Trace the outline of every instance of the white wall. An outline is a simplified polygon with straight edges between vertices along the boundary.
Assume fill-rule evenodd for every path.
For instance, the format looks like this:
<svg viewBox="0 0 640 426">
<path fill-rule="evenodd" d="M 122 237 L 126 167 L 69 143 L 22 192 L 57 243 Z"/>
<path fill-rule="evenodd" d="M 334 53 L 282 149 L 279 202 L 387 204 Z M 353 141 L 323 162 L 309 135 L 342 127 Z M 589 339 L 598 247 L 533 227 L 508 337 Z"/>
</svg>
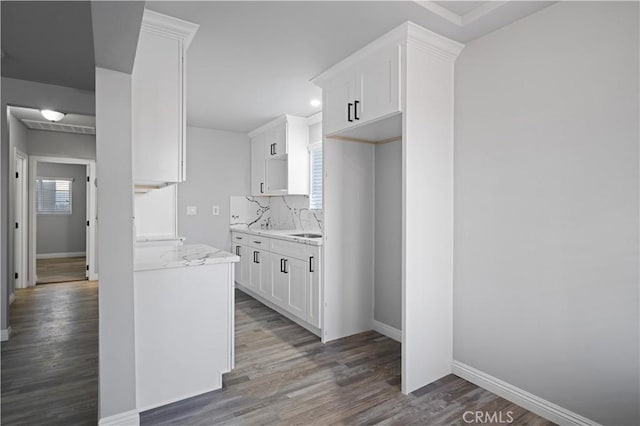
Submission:
<svg viewBox="0 0 640 426">
<path fill-rule="evenodd" d="M 402 145 L 400 141 L 375 146 L 375 259 L 374 282 L 374 319 L 385 324 L 397 329 L 401 329 L 402 317 L 402 151 Z"/>
<path fill-rule="evenodd" d="M 96 151 L 95 136 L 69 133 L 35 130 L 28 130 L 28 140 L 27 147 L 29 155 L 36 155 L 77 158 L 95 160 L 96 158 Z"/>
<path fill-rule="evenodd" d="M 230 195 L 250 195 L 250 140 L 246 134 L 192 127 L 187 127 L 187 181 L 178 185 L 178 234 L 187 238 L 186 243 L 203 243 L 229 251 L 231 247 L 229 221 Z M 186 209 L 189 204 L 197 207 L 197 215 L 187 216 Z M 212 213 L 213 204 L 219 206 L 220 214 L 216 217 Z"/>
<path fill-rule="evenodd" d="M 37 169 L 37 177 L 54 178 L 68 178 L 73 179 L 72 186 L 72 214 L 38 214 L 36 218 L 36 254 L 74 253 L 86 252 L 86 222 L 87 218 L 86 211 L 86 186 L 87 166 L 78 164 L 51 163 L 39 162 Z"/>
<path fill-rule="evenodd" d="M 9 134 L 11 141 L 11 145 L 16 148 L 23 153 L 28 154 L 28 149 L 27 145 L 28 143 L 28 129 L 15 117 L 11 114 L 8 114 L 8 118 Z M 13 153 L 10 155 L 13 156 Z"/>
<path fill-rule="evenodd" d="M 135 364 L 133 262 L 133 207 L 131 99 L 131 75 L 96 67 L 96 134 L 98 193 L 98 262 L 100 266 L 99 306 L 99 418 L 104 418 L 136 409 Z"/>
<path fill-rule="evenodd" d="M 469 44 L 456 63 L 455 181 L 454 355 L 455 359 L 604 425 L 639 424 L 639 378 L 638 205 L 639 183 L 638 4 L 634 2 L 561 2 Z"/>
<path fill-rule="evenodd" d="M 40 109 L 44 107 L 62 111 L 88 115 L 95 115 L 95 96 L 93 92 L 23 80 L 1 77 L 1 117 L 7 117 L 7 105 L 21 106 Z M 9 159 L 13 157 L 10 153 L 13 147 L 10 141 L 8 124 L 4 118 L 1 122 L 2 130 L 0 148 L 0 155 L 2 176 L 0 180 L 0 239 L 3 243 L 0 259 L 0 327 L 5 330 L 8 326 L 8 283 L 14 279 L 13 240 L 14 233 L 9 226 L 14 223 L 14 209 L 7 209 L 13 199 L 13 185 L 9 185 L 10 177 L 13 167 L 9 167 Z"/>
</svg>

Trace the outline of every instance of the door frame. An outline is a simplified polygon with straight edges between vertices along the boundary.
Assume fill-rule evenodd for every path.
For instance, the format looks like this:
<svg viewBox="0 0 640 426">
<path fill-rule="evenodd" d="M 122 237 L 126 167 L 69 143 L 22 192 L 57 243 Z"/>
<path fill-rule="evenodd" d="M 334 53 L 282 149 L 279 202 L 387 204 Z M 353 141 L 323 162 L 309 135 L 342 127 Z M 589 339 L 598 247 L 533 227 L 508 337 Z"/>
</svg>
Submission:
<svg viewBox="0 0 640 426">
<path fill-rule="evenodd" d="M 29 225 L 29 199 L 28 188 L 29 166 L 29 156 L 15 146 L 13 151 L 14 171 L 22 179 L 14 181 L 15 194 L 14 219 L 19 225 L 21 231 L 20 235 L 21 239 L 14 238 L 14 265 L 20 265 L 14 268 L 15 272 L 19 274 L 14 286 L 14 290 L 10 296 L 10 302 L 12 302 L 15 289 L 28 287 L 29 281 L 29 269 L 28 265 L 29 249 L 28 229 Z M 18 160 L 22 162 L 19 168 L 15 165 Z M 20 215 L 16 211 L 20 207 Z M 18 250 L 18 242 L 20 245 Z"/>
<path fill-rule="evenodd" d="M 97 219 L 97 192 L 96 169 L 96 161 L 94 160 L 66 157 L 42 156 L 35 156 L 31 155 L 29 159 L 29 200 L 29 210 L 30 214 L 29 227 L 29 270 L 30 286 L 35 286 L 37 281 L 36 272 L 36 205 L 35 182 L 37 175 L 37 163 L 42 162 L 68 164 L 76 164 L 85 165 L 87 171 L 86 192 L 87 207 L 86 210 L 86 219 L 89 224 L 86 231 L 86 261 L 88 265 L 88 280 L 98 280 L 98 271 L 96 251 L 97 243 L 96 239 Z"/>
</svg>

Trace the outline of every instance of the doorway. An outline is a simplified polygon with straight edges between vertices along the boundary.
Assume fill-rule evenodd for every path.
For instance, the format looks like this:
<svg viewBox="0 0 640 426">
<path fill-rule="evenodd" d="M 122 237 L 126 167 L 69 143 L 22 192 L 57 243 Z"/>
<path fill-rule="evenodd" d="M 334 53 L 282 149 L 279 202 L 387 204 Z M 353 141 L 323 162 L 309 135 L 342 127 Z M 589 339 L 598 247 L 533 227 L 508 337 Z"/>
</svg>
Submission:
<svg viewBox="0 0 640 426">
<path fill-rule="evenodd" d="M 30 193 L 31 202 L 30 207 L 31 218 L 30 225 L 31 276 L 35 277 L 35 284 L 44 284 L 98 279 L 95 264 L 95 190 L 91 177 L 95 175 L 95 162 L 91 160 L 37 156 L 32 156 L 30 160 L 30 181 L 33 187 Z"/>
</svg>

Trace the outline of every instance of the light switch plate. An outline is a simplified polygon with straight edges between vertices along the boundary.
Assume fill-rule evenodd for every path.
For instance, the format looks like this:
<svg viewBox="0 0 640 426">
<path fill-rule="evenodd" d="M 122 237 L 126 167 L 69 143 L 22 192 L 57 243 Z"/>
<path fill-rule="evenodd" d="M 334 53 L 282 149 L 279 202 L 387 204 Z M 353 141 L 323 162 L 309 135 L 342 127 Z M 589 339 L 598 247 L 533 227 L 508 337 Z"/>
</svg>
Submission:
<svg viewBox="0 0 640 426">
<path fill-rule="evenodd" d="M 187 206 L 187 210 L 186 214 L 189 215 L 196 215 L 197 213 L 197 206 Z"/>
<path fill-rule="evenodd" d="M 217 216 L 218 215 L 220 214 L 219 206 L 218 205 L 214 205 L 212 209 L 212 214 Z"/>
</svg>

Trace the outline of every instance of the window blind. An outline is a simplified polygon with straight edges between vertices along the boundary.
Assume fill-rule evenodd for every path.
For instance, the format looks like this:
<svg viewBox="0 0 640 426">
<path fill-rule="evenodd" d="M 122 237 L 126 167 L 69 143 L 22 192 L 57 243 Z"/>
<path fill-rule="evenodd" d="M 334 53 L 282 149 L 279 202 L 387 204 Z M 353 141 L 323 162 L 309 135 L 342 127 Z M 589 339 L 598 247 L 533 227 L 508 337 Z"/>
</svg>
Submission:
<svg viewBox="0 0 640 426">
<path fill-rule="evenodd" d="M 72 179 L 60 178 L 36 178 L 36 210 L 37 214 L 72 214 Z"/>
<path fill-rule="evenodd" d="M 319 210 L 323 208 L 323 167 L 322 144 L 323 143 L 320 142 L 310 145 L 310 193 L 309 208 L 312 209 Z"/>
</svg>

